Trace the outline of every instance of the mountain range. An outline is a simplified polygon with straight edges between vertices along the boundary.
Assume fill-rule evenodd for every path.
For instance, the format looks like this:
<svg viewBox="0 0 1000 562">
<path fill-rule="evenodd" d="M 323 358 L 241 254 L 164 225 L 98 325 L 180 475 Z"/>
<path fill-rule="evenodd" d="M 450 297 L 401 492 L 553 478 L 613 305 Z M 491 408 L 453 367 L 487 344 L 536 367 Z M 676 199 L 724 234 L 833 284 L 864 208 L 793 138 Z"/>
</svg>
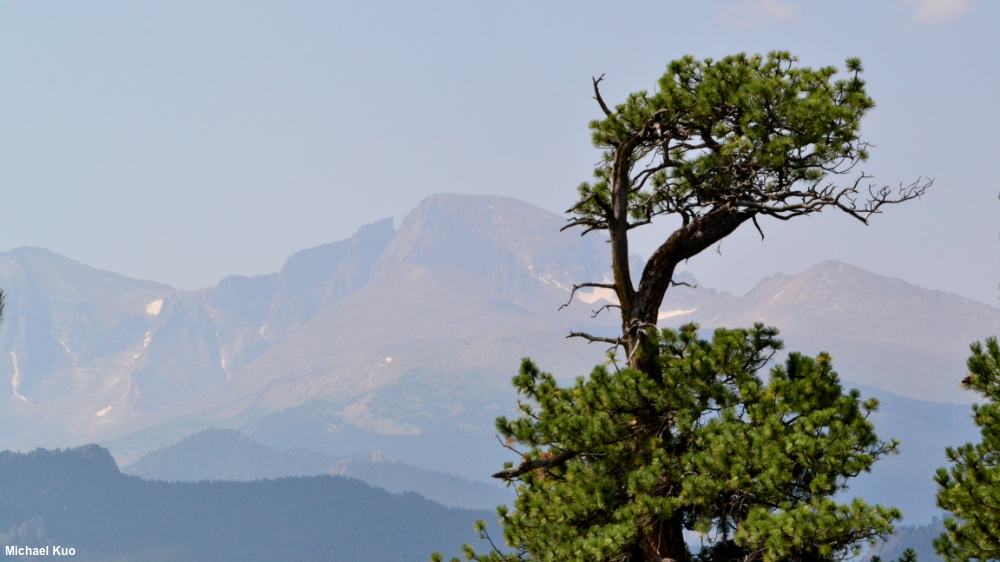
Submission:
<svg viewBox="0 0 1000 562">
<path fill-rule="evenodd" d="M 38 449 L 27 454 L 0 452 L 0 548 L 45 549 L 40 556 L 51 556 L 72 548 L 75 558 L 86 561 L 161 562 L 238 562 L 283 560 L 423 562 L 435 551 L 458 552 L 460 545 L 474 540 L 473 522 L 491 516 L 489 512 L 446 508 L 413 493 L 393 494 L 353 479 L 332 475 L 242 482 L 153 482 L 120 473 L 108 451 L 94 444 L 78 448 L 61 450 Z M 29 551 L 20 559 L 40 559 Z"/>
<path fill-rule="evenodd" d="M 188 292 L 91 268 L 39 248 L 23 248 L 0 254 L 0 285 L 8 294 L 4 323 L 0 326 L 0 376 L 11 381 L 7 407 L 0 411 L 0 447 L 20 449 L 102 442 L 123 467 L 205 429 L 231 429 L 275 450 L 303 449 L 344 458 L 377 450 L 416 467 L 481 480 L 511 456 L 493 440 L 493 419 L 513 410 L 515 397 L 508 382 L 525 355 L 567 382 L 604 360 L 606 347 L 564 338 L 571 329 L 614 335 L 620 323 L 611 310 L 593 318 L 592 310 L 608 303 L 606 291 L 581 291 L 563 311 L 573 283 L 603 280 L 609 273 L 607 247 L 600 235 L 558 231 L 565 218 L 505 197 L 441 195 L 426 199 L 395 228 L 389 219 L 361 227 L 352 238 L 295 253 L 277 273 L 254 277 L 232 276 L 209 288 Z M 738 296 L 701 286 L 690 272 L 677 277 L 696 287 L 672 287 L 661 309 L 661 327 L 699 321 L 703 328 L 744 326 L 760 321 L 780 328 L 788 350 L 831 353 L 841 378 L 883 398 L 883 421 L 918 434 L 901 456 L 926 454 L 907 466 L 943 465 L 935 440 L 920 437 L 928 419 L 948 419 L 947 445 L 967 436 L 969 395 L 959 387 L 969 343 L 1000 332 L 1000 309 L 952 294 L 924 289 L 839 262 L 823 262 L 798 275 L 766 277 L 748 295 Z M 934 511 L 924 499 L 919 513 Z"/>
<path fill-rule="evenodd" d="M 411 466 L 377 451 L 345 457 L 301 449 L 277 450 L 259 443 L 234 430 L 208 429 L 191 435 L 170 446 L 147 454 L 134 463 L 121 467 L 123 473 L 149 480 L 173 482 L 224 481 L 251 481 L 287 477 L 331 475 L 353 478 L 393 493 L 413 492 L 447 507 L 484 510 L 492 510 L 501 504 L 511 504 L 515 496 L 513 491 L 484 483 Z"/>
<path fill-rule="evenodd" d="M 834 355 L 838 369 L 847 380 L 878 387 L 901 395 L 928 401 L 969 403 L 974 398 L 960 388 L 960 381 L 965 375 L 964 364 L 969 352 L 969 344 L 1000 333 L 1000 308 L 940 291 L 927 290 L 907 283 L 901 279 L 881 276 L 841 262 L 826 261 L 796 276 L 778 274 L 760 281 L 752 291 L 741 297 L 710 291 L 672 290 L 660 315 L 666 323 L 697 322 L 707 328 L 719 326 L 748 326 L 757 321 L 780 327 L 788 348 L 814 354 L 825 349 Z"/>
</svg>

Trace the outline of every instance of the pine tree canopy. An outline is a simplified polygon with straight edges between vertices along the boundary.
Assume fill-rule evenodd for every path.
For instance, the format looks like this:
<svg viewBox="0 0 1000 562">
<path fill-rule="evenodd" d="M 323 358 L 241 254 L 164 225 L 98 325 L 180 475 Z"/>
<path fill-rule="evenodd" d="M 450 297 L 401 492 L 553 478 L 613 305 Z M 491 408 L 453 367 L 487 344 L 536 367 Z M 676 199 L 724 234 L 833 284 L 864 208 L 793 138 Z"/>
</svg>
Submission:
<svg viewBox="0 0 1000 562">
<path fill-rule="evenodd" d="M 824 189 L 821 183 L 829 174 L 843 174 L 868 157 L 867 144 L 860 139 L 860 120 L 875 104 L 866 92 L 860 59 L 847 60 L 849 76 L 835 81 L 836 67 L 816 69 L 794 66 L 797 59 L 787 52 L 771 52 L 767 57 L 739 54 L 716 61 L 709 59 L 700 61 L 689 56 L 670 62 L 654 93 L 636 92 L 602 119 L 590 122 L 593 144 L 604 151 L 604 157 L 595 170 L 595 182 L 580 185 L 580 204 L 574 209 L 580 223 L 591 228 L 607 227 L 603 210 L 610 205 L 610 190 L 616 165 L 630 173 L 629 208 L 635 221 L 647 221 L 657 214 L 677 213 L 687 222 L 726 204 L 788 217 L 813 211 L 826 204 L 835 204 L 836 188 Z M 845 207 L 853 203 L 847 193 L 838 198 Z M 624 167 L 615 158 L 625 158 Z"/>
<path fill-rule="evenodd" d="M 601 79 L 594 79 L 594 94 L 605 117 L 590 122 L 593 144 L 603 152 L 591 182 L 583 183 L 566 228 L 580 226 L 583 234 L 596 230 L 607 230 L 611 245 L 613 282 L 580 283 L 572 288 L 597 287 L 615 290 L 622 318 L 622 336 L 616 339 L 577 333 L 572 335 L 624 345 L 631 366 L 647 371 L 655 362 L 643 367 L 634 359 L 643 329 L 656 323 L 658 309 L 672 282 L 675 266 L 714 245 L 749 221 L 763 233 L 757 218 L 769 217 L 786 220 L 835 208 L 865 223 L 885 206 L 920 197 L 932 183 L 919 180 L 904 187 L 874 186 L 867 183 L 871 176 L 855 168 L 868 157 L 869 145 L 861 139 L 861 120 L 875 105 L 865 88 L 860 59 L 846 60 L 847 74 L 841 76 L 833 66 L 814 69 L 797 65 L 797 59 L 787 52 L 773 52 L 766 56 L 739 54 L 716 60 L 685 57 L 669 63 L 654 92 L 638 91 L 611 110 L 598 90 Z M 629 267 L 628 233 L 664 214 L 675 217 L 676 230 L 652 253 L 638 280 L 633 281 Z M 842 187 L 835 184 L 834 177 L 851 175 Z"/>
<path fill-rule="evenodd" d="M 677 553 L 671 558 L 698 561 L 739 561 L 842 560 L 855 555 L 865 543 L 887 535 L 900 515 L 897 509 L 869 505 L 858 498 L 845 505 L 833 500 L 852 477 L 869 470 L 875 460 L 896 450 L 896 442 L 880 442 L 868 417 L 877 407 L 877 400 L 862 401 L 857 390 L 844 393 L 827 353 L 811 358 L 792 352 L 783 366 L 773 366 L 766 381 L 758 375 L 782 347 L 775 329 L 758 324 L 749 330 L 716 330 L 710 342 L 698 338 L 697 325 L 647 333 L 659 345 L 662 381 L 612 360 L 566 388 L 526 358 L 513 382 L 522 398 L 517 419 L 497 418 L 497 428 L 511 449 L 523 449 L 524 463 L 498 473 L 519 492 L 513 511 L 498 509 L 506 541 L 516 552 L 478 554 L 466 546 L 466 556 L 479 561 L 520 560 L 554 561 L 661 560 L 656 544 L 647 544 L 648 530 L 678 520 L 682 528 L 667 531 L 687 534 L 689 539 L 700 536 L 701 548 Z"/>
<path fill-rule="evenodd" d="M 982 441 L 976 444 L 969 443 L 957 448 L 947 448 L 946 453 L 948 461 L 953 464 L 950 469 L 939 468 L 935 478 L 939 486 L 937 505 L 955 516 L 944 520 L 946 532 L 933 542 L 936 552 L 949 562 L 1000 560 L 1000 403 L 1000 350 L 996 338 L 988 338 L 985 346 L 977 342 L 971 346 L 972 354 L 967 363 L 969 374 L 963 381 L 963 386 L 976 392 L 988 400 L 985 405 L 973 405 L 973 422 L 981 429 Z"/>
</svg>

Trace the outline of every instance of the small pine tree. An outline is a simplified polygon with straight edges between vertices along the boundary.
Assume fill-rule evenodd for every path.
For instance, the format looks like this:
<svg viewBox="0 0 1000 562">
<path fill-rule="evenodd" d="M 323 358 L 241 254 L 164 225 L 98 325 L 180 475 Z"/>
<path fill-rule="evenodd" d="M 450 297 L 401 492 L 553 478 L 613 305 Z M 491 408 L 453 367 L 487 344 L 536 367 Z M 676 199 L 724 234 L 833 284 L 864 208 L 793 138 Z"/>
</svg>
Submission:
<svg viewBox="0 0 1000 562">
<path fill-rule="evenodd" d="M 981 429 L 982 441 L 977 444 L 969 443 L 957 448 L 947 448 L 946 453 L 948 461 L 953 464 L 950 469 L 940 468 L 935 478 L 939 486 L 937 505 L 955 516 L 944 520 L 946 532 L 934 542 L 935 551 L 948 562 L 964 562 L 970 560 L 1000 560 L 1000 402 L 1000 350 L 996 338 L 988 338 L 985 346 L 978 342 L 971 346 L 972 354 L 967 363 L 969 374 L 963 381 L 963 386 L 976 392 L 988 400 L 986 404 L 973 406 L 973 422 Z"/>
<path fill-rule="evenodd" d="M 877 408 L 877 400 L 862 401 L 857 390 L 844 393 L 827 353 L 811 358 L 792 352 L 783 366 L 774 366 L 766 382 L 757 375 L 781 348 L 776 330 L 759 324 L 749 330 L 716 330 L 711 341 L 699 340 L 695 324 L 677 330 L 647 331 L 659 347 L 660 379 L 618 363 L 613 359 L 567 388 L 525 358 L 513 383 L 524 399 L 519 401 L 520 418 L 498 418 L 496 426 L 510 448 L 526 447 L 520 466 L 509 465 L 497 475 L 516 487 L 515 509 L 498 508 L 505 538 L 514 553 L 478 553 L 466 545 L 466 558 L 482 562 L 508 560 L 569 561 L 639 561 L 671 559 L 681 562 L 841 560 L 857 554 L 864 544 L 887 535 L 900 515 L 897 509 L 869 505 L 859 499 L 843 505 L 833 500 L 852 477 L 869 470 L 875 460 L 896 450 L 896 442 L 880 442 L 867 416 Z M 686 538 L 701 537 L 699 549 L 665 552 L 667 543 L 652 543 L 647 537 L 675 537 L 683 545 Z M 487 539 L 484 524 L 476 528 Z"/>
</svg>

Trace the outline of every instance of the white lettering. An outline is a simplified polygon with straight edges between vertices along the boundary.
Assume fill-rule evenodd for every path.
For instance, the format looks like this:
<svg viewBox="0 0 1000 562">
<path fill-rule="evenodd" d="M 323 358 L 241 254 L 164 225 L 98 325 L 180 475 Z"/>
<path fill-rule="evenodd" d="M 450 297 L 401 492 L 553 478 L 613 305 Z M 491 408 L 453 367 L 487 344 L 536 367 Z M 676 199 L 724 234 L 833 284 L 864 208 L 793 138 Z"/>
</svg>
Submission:
<svg viewBox="0 0 1000 562">
<path fill-rule="evenodd" d="M 7 545 L 5 548 L 5 556 L 46 556 L 50 555 L 48 546 L 39 548 L 11 546 Z M 51 555 L 68 555 L 72 556 L 76 554 L 75 548 L 70 547 L 52 546 Z"/>
</svg>

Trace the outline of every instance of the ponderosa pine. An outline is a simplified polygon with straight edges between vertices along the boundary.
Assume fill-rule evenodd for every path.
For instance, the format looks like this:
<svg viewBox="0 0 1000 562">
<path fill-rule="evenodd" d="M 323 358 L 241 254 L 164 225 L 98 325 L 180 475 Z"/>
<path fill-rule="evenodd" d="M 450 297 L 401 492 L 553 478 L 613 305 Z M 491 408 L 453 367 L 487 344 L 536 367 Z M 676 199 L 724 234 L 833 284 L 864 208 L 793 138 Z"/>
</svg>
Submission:
<svg viewBox="0 0 1000 562">
<path fill-rule="evenodd" d="M 670 63 L 655 92 L 636 92 L 611 110 L 602 98 L 598 79 L 593 80 L 594 95 L 605 117 L 590 123 L 594 145 L 603 152 L 592 182 L 582 184 L 567 227 L 608 233 L 612 262 L 611 279 L 573 285 L 570 297 L 583 288 L 610 288 L 618 298 L 600 309 L 619 309 L 622 335 L 612 338 L 576 332 L 569 334 L 623 350 L 623 361 L 613 360 L 565 389 L 526 359 L 513 384 L 524 397 L 518 420 L 497 419 L 497 427 L 511 448 L 524 447 L 522 462 L 493 475 L 517 486 L 515 511 L 500 510 L 505 539 L 515 554 L 465 552 L 470 559 L 647 562 L 840 560 L 853 554 L 862 544 L 887 534 L 899 511 L 858 501 L 840 505 L 832 499 L 851 479 L 896 446 L 879 440 L 867 418 L 877 402 L 861 400 L 856 391 L 844 394 L 827 354 L 812 358 L 794 353 L 764 381 L 758 373 L 780 347 L 774 329 L 718 330 L 710 342 L 698 339 L 696 327 L 659 331 L 658 311 L 678 264 L 713 246 L 749 221 L 764 235 L 757 218 L 791 219 L 835 208 L 865 223 L 885 206 L 920 197 L 932 183 L 919 181 L 897 189 L 864 185 L 871 176 L 855 169 L 867 158 L 869 145 L 860 138 L 860 121 L 875 104 L 865 91 L 860 60 L 847 60 L 848 76 L 838 78 L 836 68 L 802 68 L 788 52 L 774 52 L 765 57 L 740 54 L 715 61 L 685 57 Z M 678 226 L 650 256 L 636 285 L 629 269 L 629 233 L 663 215 L 673 216 Z M 692 553 L 684 535 L 702 537 L 703 547 Z M 840 188 L 830 178 L 854 175 Z"/>
<path fill-rule="evenodd" d="M 939 469 L 935 478 L 939 486 L 937 501 L 939 507 L 954 515 L 943 522 L 947 531 L 934 541 L 935 551 L 948 562 L 1000 560 L 1000 346 L 995 338 L 988 338 L 983 346 L 979 341 L 971 346 L 972 353 L 967 363 L 968 375 L 963 381 L 963 386 L 976 392 L 987 400 L 985 404 L 972 406 L 973 421 L 980 429 L 982 440 L 978 443 L 968 443 L 960 447 L 946 449 L 946 456 L 952 467 Z"/>
<path fill-rule="evenodd" d="M 566 388 L 525 358 L 514 384 L 523 398 L 519 402 L 520 418 L 496 420 L 498 429 L 510 447 L 531 447 L 522 452 L 527 459 L 564 459 L 553 467 L 528 469 L 509 467 L 499 475 L 516 486 L 518 494 L 513 511 L 499 508 L 505 541 L 515 552 L 477 554 L 467 545 L 467 557 L 478 561 L 635 561 L 671 559 L 685 562 L 843 560 L 855 555 L 865 543 L 887 535 L 900 515 L 897 509 L 869 505 L 859 499 L 843 505 L 832 498 L 847 487 L 848 479 L 868 470 L 877 459 L 895 450 L 896 442 L 880 442 L 868 417 L 877 407 L 876 399 L 862 400 L 856 390 L 845 393 L 826 353 L 813 358 L 793 353 L 764 380 L 759 374 L 782 347 L 775 330 L 758 325 L 749 330 L 716 330 L 711 341 L 699 339 L 696 325 L 650 334 L 658 346 L 662 381 L 612 360 Z M 681 545 L 688 530 L 702 536 L 700 548 L 663 555 L 664 544 L 649 544 L 648 537 L 677 532 Z M 672 521 L 681 521 L 680 527 L 652 535 L 648 530 Z"/>
</svg>

